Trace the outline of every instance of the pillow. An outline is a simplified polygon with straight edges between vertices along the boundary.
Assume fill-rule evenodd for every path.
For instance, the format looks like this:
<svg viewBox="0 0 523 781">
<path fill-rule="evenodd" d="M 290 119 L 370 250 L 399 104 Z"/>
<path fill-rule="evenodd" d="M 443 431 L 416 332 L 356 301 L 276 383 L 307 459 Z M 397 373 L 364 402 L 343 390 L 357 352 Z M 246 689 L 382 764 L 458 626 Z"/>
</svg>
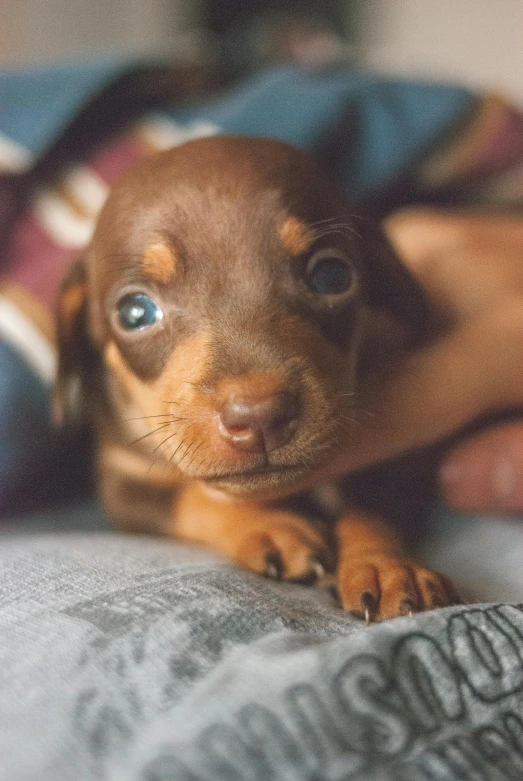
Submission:
<svg viewBox="0 0 523 781">
<path fill-rule="evenodd" d="M 327 595 L 315 589 L 270 581 L 234 568 L 206 552 L 164 540 L 127 535 L 93 533 L 5 538 L 0 548 L 1 596 L 4 608 L 0 616 L 0 681 L 3 720 L 0 741 L 2 777 L 11 781 L 262 781 L 332 779 L 367 781 L 518 779 L 523 778 L 523 611 L 520 605 L 482 605 L 444 609 L 365 627 L 364 623 L 333 607 Z"/>
</svg>

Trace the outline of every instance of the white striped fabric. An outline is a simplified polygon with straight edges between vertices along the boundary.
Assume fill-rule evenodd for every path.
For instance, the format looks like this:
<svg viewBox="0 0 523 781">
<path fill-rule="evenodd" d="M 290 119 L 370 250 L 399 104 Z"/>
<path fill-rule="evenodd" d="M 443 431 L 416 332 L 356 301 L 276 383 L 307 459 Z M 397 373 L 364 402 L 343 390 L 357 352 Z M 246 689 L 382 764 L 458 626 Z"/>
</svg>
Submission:
<svg viewBox="0 0 523 781">
<path fill-rule="evenodd" d="M 94 226 L 94 221 L 80 216 L 58 195 L 49 191 L 39 193 L 34 205 L 36 217 L 45 231 L 58 245 L 71 249 L 81 249 L 87 244 L 91 237 Z"/>
<path fill-rule="evenodd" d="M 76 166 L 69 169 L 63 182 L 63 186 L 76 202 L 92 217 L 96 217 L 103 205 L 107 197 L 109 190 L 108 185 L 97 175 L 95 171 L 85 166 Z"/>
<path fill-rule="evenodd" d="M 56 350 L 54 346 L 36 327 L 9 299 L 0 294 L 0 337 L 13 347 L 16 351 L 36 373 L 47 386 L 52 384 L 56 375 L 57 359 Z"/>
<path fill-rule="evenodd" d="M 93 170 L 83 166 L 76 166 L 68 170 L 60 182 L 60 189 L 46 189 L 39 192 L 34 201 L 35 214 L 42 227 L 51 238 L 62 247 L 75 250 L 83 248 L 90 240 L 94 227 L 95 220 L 107 196 L 109 189 L 107 185 Z"/>
<path fill-rule="evenodd" d="M 145 140 L 160 151 L 166 150 L 170 148 L 181 144 L 187 141 L 201 137 L 206 137 L 216 135 L 221 132 L 219 127 L 213 123 L 204 121 L 191 123 L 188 125 L 181 125 L 173 120 L 158 115 L 150 117 L 139 124 L 138 130 Z"/>
<path fill-rule="evenodd" d="M 4 134 L 0 133 L 0 172 L 17 173 L 24 171 L 29 167 L 32 161 L 32 155 L 27 149 Z"/>
</svg>

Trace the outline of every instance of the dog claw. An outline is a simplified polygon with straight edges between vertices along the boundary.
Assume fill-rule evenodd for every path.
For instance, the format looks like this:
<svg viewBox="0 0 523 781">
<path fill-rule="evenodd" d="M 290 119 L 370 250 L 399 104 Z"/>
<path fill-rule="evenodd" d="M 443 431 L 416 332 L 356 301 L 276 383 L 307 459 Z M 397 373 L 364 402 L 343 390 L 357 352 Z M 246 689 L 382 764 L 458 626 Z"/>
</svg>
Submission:
<svg viewBox="0 0 523 781">
<path fill-rule="evenodd" d="M 282 579 L 283 571 L 283 566 L 281 558 L 279 554 L 275 552 L 270 552 L 265 555 L 265 560 L 266 568 L 264 573 L 267 577 L 278 580 Z"/>
<path fill-rule="evenodd" d="M 408 617 L 412 617 L 414 610 L 415 606 L 411 600 L 407 599 L 401 603 L 400 610 L 401 614 Z"/>
<path fill-rule="evenodd" d="M 317 557 L 312 556 L 310 560 L 311 571 L 315 574 L 317 581 L 320 581 L 325 577 L 326 573 L 325 567 Z"/>
<path fill-rule="evenodd" d="M 374 596 L 371 592 L 366 591 L 361 594 L 360 600 L 363 610 L 364 614 L 365 624 L 367 627 L 371 624 L 376 607 L 376 600 Z"/>
</svg>

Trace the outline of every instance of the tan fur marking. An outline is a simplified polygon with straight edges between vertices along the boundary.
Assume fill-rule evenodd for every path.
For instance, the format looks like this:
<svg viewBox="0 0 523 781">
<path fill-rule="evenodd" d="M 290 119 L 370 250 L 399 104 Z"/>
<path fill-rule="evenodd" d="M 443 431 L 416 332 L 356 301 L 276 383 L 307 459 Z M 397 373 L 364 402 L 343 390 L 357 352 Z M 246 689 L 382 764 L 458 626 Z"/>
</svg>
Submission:
<svg viewBox="0 0 523 781">
<path fill-rule="evenodd" d="M 74 323 L 79 312 L 87 297 L 87 285 L 84 283 L 76 283 L 62 292 L 59 302 L 59 311 L 61 328 L 65 329 L 67 335 L 71 332 Z"/>
<path fill-rule="evenodd" d="M 280 238 L 286 249 L 293 255 L 299 255 L 307 250 L 311 245 L 315 238 L 315 233 L 306 223 L 294 216 L 289 216 L 283 223 L 280 228 L 279 233 Z"/>
<path fill-rule="evenodd" d="M 160 377 L 152 381 L 146 381 L 139 379 L 127 364 L 121 354 L 116 343 L 112 340 L 107 343 L 105 350 L 105 360 L 108 366 L 113 369 L 133 400 L 147 413 L 155 410 L 160 404 L 165 411 L 165 404 L 158 399 L 166 399 L 170 401 L 193 394 L 190 390 L 192 384 L 196 384 L 201 378 L 205 370 L 205 361 L 208 354 L 209 336 L 205 333 L 198 333 L 179 344 L 173 352 L 166 364 Z"/>
<path fill-rule="evenodd" d="M 175 274 L 177 263 L 177 258 L 173 248 L 162 242 L 156 242 L 147 247 L 143 257 L 141 266 L 143 273 L 154 281 L 163 284 L 169 283 L 173 278 Z"/>
<path fill-rule="evenodd" d="M 141 380 L 126 363 L 115 342 L 111 341 L 106 345 L 104 358 L 117 381 L 115 392 L 119 393 L 118 388 L 123 389 L 126 398 L 119 401 L 126 404 L 125 418 L 129 441 L 147 436 L 143 441 L 143 446 L 151 452 L 170 434 L 174 434 L 161 451 L 167 459 L 187 434 L 192 438 L 207 440 L 209 421 L 212 413 L 196 386 L 205 374 L 209 340 L 208 333 L 200 332 L 178 345 L 166 364 L 160 377 L 152 381 Z M 169 419 L 168 414 L 176 419 L 172 428 L 166 429 L 162 428 L 156 433 L 151 433 Z"/>
</svg>

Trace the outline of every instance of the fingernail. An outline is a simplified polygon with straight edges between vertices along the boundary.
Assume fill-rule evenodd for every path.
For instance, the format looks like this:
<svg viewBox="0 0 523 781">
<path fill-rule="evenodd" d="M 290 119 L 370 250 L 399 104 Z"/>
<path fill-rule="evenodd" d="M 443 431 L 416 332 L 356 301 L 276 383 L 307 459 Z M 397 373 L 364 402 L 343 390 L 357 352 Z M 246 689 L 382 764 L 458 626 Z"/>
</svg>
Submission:
<svg viewBox="0 0 523 781">
<path fill-rule="evenodd" d="M 453 460 L 449 460 L 439 469 L 439 478 L 441 483 L 446 487 L 451 488 L 457 484 L 462 480 L 464 472 L 462 465 Z"/>
<path fill-rule="evenodd" d="M 496 448 L 495 450 L 464 453 L 452 458 L 441 467 L 439 474 L 440 484 L 446 499 L 451 505 L 460 509 L 471 510 L 489 509 L 505 510 L 515 507 L 519 507 L 521 488 L 518 484 L 517 464 L 509 448 Z"/>
<path fill-rule="evenodd" d="M 497 500 L 502 504 L 510 503 L 516 491 L 516 472 L 513 460 L 508 454 L 501 454 L 495 461 L 493 465 L 492 478 L 492 485 L 494 494 Z"/>
<path fill-rule="evenodd" d="M 461 454 L 452 457 L 443 464 L 439 471 L 439 482 L 444 498 L 450 506 L 461 509 L 471 509 L 485 503 L 487 491 L 492 491 L 488 485 L 490 481 L 489 474 L 491 470 L 481 459 L 466 457 Z"/>
</svg>

